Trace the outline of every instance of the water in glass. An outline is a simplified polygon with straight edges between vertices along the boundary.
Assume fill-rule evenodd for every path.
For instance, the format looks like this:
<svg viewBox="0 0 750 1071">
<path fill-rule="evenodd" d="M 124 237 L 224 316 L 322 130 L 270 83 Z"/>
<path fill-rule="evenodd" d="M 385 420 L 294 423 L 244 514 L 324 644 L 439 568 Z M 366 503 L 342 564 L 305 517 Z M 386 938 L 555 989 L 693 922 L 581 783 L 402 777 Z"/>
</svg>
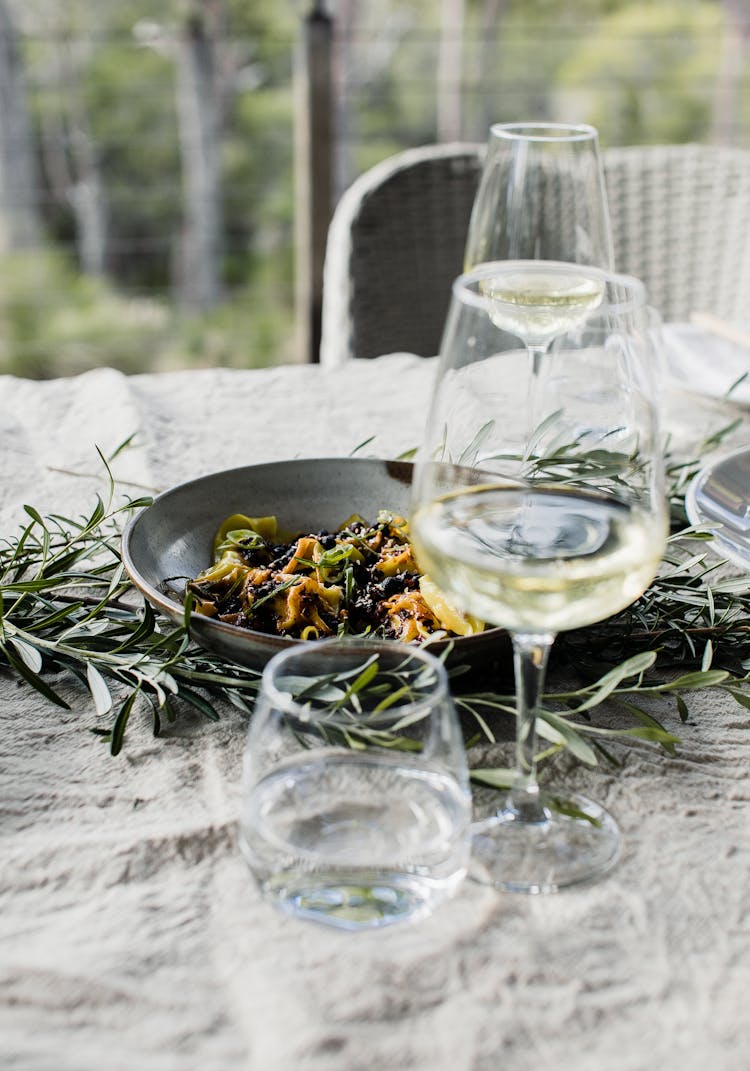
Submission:
<svg viewBox="0 0 750 1071">
<path fill-rule="evenodd" d="M 267 666 L 248 738 L 241 836 L 242 849 L 264 894 L 285 912 L 352 931 L 422 917 L 454 892 L 467 871 L 470 806 L 467 772 L 460 733 L 442 665 L 425 651 L 410 650 L 397 642 L 318 641 L 279 655 Z"/>
</svg>

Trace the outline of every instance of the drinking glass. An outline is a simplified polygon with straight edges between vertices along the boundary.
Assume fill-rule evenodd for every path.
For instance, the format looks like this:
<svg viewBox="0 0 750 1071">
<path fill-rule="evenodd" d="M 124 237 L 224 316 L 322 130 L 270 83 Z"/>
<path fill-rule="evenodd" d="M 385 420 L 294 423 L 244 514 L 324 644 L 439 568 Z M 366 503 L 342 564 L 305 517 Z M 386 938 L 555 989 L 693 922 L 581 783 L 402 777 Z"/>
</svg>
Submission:
<svg viewBox="0 0 750 1071">
<path fill-rule="evenodd" d="M 286 913 L 349 930 L 369 929 L 424 916 L 456 890 L 467 870 L 470 846 L 471 799 L 461 733 L 442 663 L 427 651 L 395 641 L 345 639 L 300 644 L 275 656 L 266 666 L 247 739 L 240 835 L 241 848 L 264 895 Z"/>
<path fill-rule="evenodd" d="M 598 289 L 598 301 L 562 303 L 551 311 L 542 302 L 513 306 L 512 317 L 496 282 L 507 266 L 502 262 L 483 265 L 455 281 L 425 436 L 414 471 L 410 529 L 422 570 L 463 610 L 510 633 L 513 642 L 517 705 L 516 766 L 513 786 L 502 807 L 474 827 L 473 847 L 479 879 L 518 892 L 546 892 L 601 874 L 614 864 L 620 848 L 615 820 L 595 801 L 553 789 L 541 790 L 536 775 L 536 733 L 548 657 L 556 632 L 592 624 L 624 608 L 641 594 L 655 574 L 665 545 L 667 525 L 662 448 L 654 399 L 654 360 L 644 288 L 636 279 L 586 269 L 591 287 Z M 527 340 L 542 320 L 555 322 L 556 334 L 543 353 L 545 390 L 540 395 L 533 353 L 508 336 L 511 329 Z M 580 278 L 580 267 L 559 265 L 555 270 Z M 554 739 L 554 720 L 544 731 Z"/>
<path fill-rule="evenodd" d="M 470 269 L 480 263 L 499 260 L 560 261 L 591 265 L 608 271 L 613 269 L 613 248 L 605 184 L 596 128 L 591 126 L 549 123 L 510 123 L 491 126 L 485 162 L 470 221 L 465 254 L 465 270 Z"/>
</svg>

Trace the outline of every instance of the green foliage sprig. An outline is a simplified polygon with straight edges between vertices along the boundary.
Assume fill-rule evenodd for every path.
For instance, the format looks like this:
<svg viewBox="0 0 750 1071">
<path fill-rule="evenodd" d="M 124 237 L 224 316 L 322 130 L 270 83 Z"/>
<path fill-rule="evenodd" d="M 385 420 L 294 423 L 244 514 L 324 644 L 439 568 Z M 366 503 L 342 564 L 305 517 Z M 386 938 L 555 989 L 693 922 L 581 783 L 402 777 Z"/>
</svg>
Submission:
<svg viewBox="0 0 750 1071">
<path fill-rule="evenodd" d="M 120 752 L 129 720 L 135 710 L 149 717 L 156 737 L 187 708 L 215 721 L 227 701 L 249 716 L 260 675 L 201 649 L 190 640 L 186 620 L 179 626 L 164 623 L 141 598 L 126 574 L 120 552 L 120 532 L 129 515 L 151 503 L 150 497 L 125 498 L 118 492 L 109 464 L 122 447 L 108 458 L 102 457 L 108 490 L 85 516 L 72 518 L 24 506 L 26 518 L 18 536 L 0 541 L 0 672 L 20 677 L 54 704 L 69 708 L 61 683 L 73 681 L 89 691 L 96 721 L 91 730 L 107 740 L 112 755 Z M 577 671 L 579 688 L 546 692 L 538 731 L 547 746 L 540 756 L 543 760 L 565 748 L 583 763 L 618 762 L 609 745 L 612 739 L 649 741 L 672 753 L 680 740 L 647 709 L 654 699 L 670 701 L 682 722 L 690 716 L 686 696 L 698 689 L 718 689 L 750 709 L 750 581 L 721 575 L 722 561 L 705 553 L 706 533 L 687 528 L 682 505 L 685 489 L 697 466 L 681 463 L 670 468 L 674 531 L 660 575 L 638 601 L 621 614 L 578 632 L 563 634 L 557 642 L 568 669 Z M 466 743 L 495 742 L 498 722 L 514 717 L 514 696 L 456 689 L 456 703 L 468 726 Z M 591 715 L 606 702 L 630 722 L 624 727 L 596 723 Z M 474 769 L 474 780 L 499 786 L 508 782 L 510 771 Z"/>
<path fill-rule="evenodd" d="M 128 721 L 139 697 L 150 714 L 155 735 L 159 735 L 163 721 L 174 722 L 183 703 L 211 719 L 219 718 L 215 700 L 220 697 L 250 712 L 246 696 L 257 688 L 257 679 L 233 664 L 210 657 L 190 641 L 185 626 L 167 628 L 137 594 L 125 571 L 119 550 L 122 524 L 132 512 L 150 504 L 151 498 L 143 497 L 115 503 L 116 490 L 109 463 L 100 453 L 107 475 L 107 498 L 97 496 L 91 513 L 75 519 L 57 514 L 44 516 L 33 506 L 24 506 L 28 520 L 17 538 L 0 541 L 0 669 L 19 676 L 57 706 L 69 708 L 56 680 L 68 676 L 88 687 L 97 717 L 111 716 L 109 727 L 92 729 L 109 741 L 112 754 L 120 752 Z"/>
</svg>

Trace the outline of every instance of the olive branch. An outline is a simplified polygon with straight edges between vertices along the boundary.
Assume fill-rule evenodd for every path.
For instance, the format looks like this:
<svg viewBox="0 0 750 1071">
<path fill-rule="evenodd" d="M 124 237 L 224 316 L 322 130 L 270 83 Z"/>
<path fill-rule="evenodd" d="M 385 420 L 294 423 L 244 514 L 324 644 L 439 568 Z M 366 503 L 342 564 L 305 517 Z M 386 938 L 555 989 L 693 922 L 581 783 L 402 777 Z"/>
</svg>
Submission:
<svg viewBox="0 0 750 1071">
<path fill-rule="evenodd" d="M 80 688 L 87 727 L 105 741 L 114 756 L 122 750 L 131 716 L 147 717 L 157 738 L 188 709 L 216 721 L 229 703 L 250 717 L 260 674 L 198 647 L 188 635 L 189 603 L 179 627 L 157 616 L 132 585 L 125 571 L 120 550 L 121 529 L 132 514 L 150 504 L 150 497 L 127 498 L 114 480 L 110 464 L 126 443 L 107 458 L 97 449 L 104 471 L 106 494 L 96 497 L 91 511 L 76 518 L 44 513 L 27 504 L 20 534 L 0 540 L 0 674 L 21 678 L 54 705 L 69 708 L 62 683 Z M 690 693 L 715 688 L 750 709 L 750 596 L 746 579 L 722 575 L 724 563 L 706 552 L 707 533 L 687 527 L 683 507 L 685 488 L 699 466 L 683 462 L 669 464 L 673 531 L 660 574 L 641 598 L 624 612 L 588 628 L 560 635 L 555 649 L 578 687 L 547 691 L 539 721 L 543 760 L 565 749 L 583 763 L 619 762 L 610 747 L 613 740 L 649 742 L 672 754 L 681 741 L 649 709 L 657 700 L 671 704 L 679 721 L 688 720 Z M 515 713 L 513 695 L 469 691 L 457 670 L 453 692 L 468 747 L 481 742 L 494 743 Z M 510 770 L 475 768 L 471 776 L 478 782 L 501 787 L 509 782 Z M 629 724 L 612 728 L 593 716 L 604 707 L 628 718 Z M 706 449 L 718 444 L 735 429 L 732 424 L 703 444 Z M 550 683 L 558 677 L 552 663 Z"/>
</svg>

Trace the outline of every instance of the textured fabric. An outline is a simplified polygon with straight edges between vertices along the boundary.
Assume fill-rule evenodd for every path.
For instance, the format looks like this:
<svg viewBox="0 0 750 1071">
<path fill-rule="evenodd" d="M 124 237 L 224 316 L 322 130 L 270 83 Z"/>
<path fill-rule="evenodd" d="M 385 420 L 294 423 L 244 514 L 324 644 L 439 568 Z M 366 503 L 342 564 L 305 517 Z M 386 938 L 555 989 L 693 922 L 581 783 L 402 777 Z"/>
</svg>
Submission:
<svg viewBox="0 0 750 1071">
<path fill-rule="evenodd" d="M 327 245 L 324 279 L 321 363 L 334 366 L 352 357 L 367 358 L 402 348 L 425 356 L 437 353 L 450 295 L 450 282 L 460 273 L 471 209 L 479 178 L 484 146 L 460 144 L 422 147 L 397 154 L 361 175 L 343 195 L 332 218 Z M 747 320 L 750 295 L 750 151 L 697 145 L 616 147 L 602 153 L 612 227 L 616 270 L 638 276 L 646 284 L 651 302 L 665 321 L 686 320 L 692 312 L 708 311 L 727 319 Z"/>
<path fill-rule="evenodd" d="M 612 225 L 616 268 L 643 279 L 648 289 L 650 300 L 666 321 L 686 320 L 692 312 L 710 312 L 725 319 L 748 320 L 750 298 L 750 151 L 701 145 L 631 147 L 604 150 L 603 160 Z"/>
<path fill-rule="evenodd" d="M 675 759 L 646 744 L 616 748 L 623 768 L 588 771 L 563 758 L 556 766 L 559 781 L 599 798 L 617 815 L 625 838 L 622 862 L 609 878 L 594 886 L 547 897 L 515 897 L 466 882 L 455 899 L 420 924 L 371 935 L 343 935 L 282 917 L 262 901 L 235 847 L 244 722 L 229 708 L 217 724 L 180 721 L 163 739 L 153 740 L 145 712 L 133 716 L 123 755 L 115 759 L 89 730 L 97 720 L 86 692 L 68 687 L 69 712 L 52 706 L 27 687 L 0 677 L 0 1049 L 4 1071 L 474 1071 L 707 1071 L 746 1071 L 750 1054 L 750 715 L 725 696 L 692 696 L 688 724 L 680 725 L 673 707 L 663 717 L 684 740 Z M 339 372 L 299 366 L 257 372 L 207 371 L 126 378 L 108 369 L 46 384 L 0 378 L 0 536 L 15 528 L 22 503 L 79 514 L 101 488 L 94 443 L 107 453 L 135 431 L 137 442 L 114 462 L 117 477 L 155 490 L 225 467 L 295 456 L 346 454 L 372 434 L 377 438 L 363 452 L 392 457 L 419 441 L 434 362 L 403 355 L 351 363 Z M 679 397 L 673 410 L 681 440 L 699 436 L 725 412 Z M 485 759 L 508 765 L 509 748 Z"/>
</svg>

